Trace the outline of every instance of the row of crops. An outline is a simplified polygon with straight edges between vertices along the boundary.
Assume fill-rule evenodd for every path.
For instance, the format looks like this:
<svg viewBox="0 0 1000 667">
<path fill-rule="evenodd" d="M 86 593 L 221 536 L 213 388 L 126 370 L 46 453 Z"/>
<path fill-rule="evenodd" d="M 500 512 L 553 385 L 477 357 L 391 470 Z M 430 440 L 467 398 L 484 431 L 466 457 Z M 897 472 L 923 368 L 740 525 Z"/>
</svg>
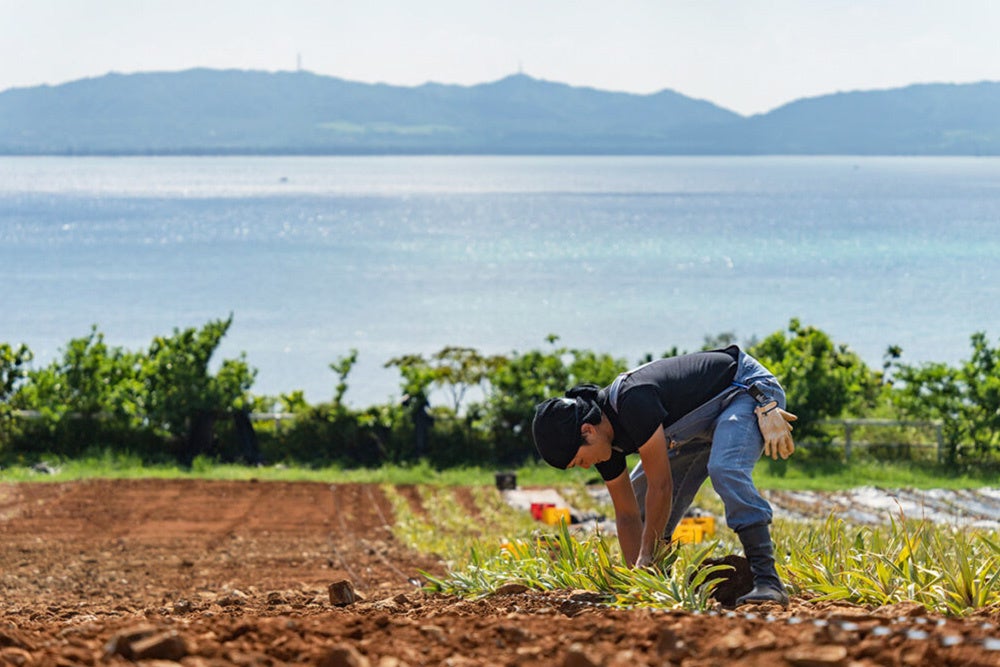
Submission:
<svg viewBox="0 0 1000 667">
<path fill-rule="evenodd" d="M 641 570 L 624 567 L 615 537 L 538 524 L 526 513 L 507 506 L 495 488 L 472 488 L 472 504 L 454 487 L 418 486 L 419 508 L 401 496 L 395 486 L 383 487 L 395 506 L 396 536 L 410 547 L 445 558 L 450 566 L 446 576 L 430 579 L 430 589 L 468 597 L 487 595 L 512 582 L 539 590 L 579 589 L 596 592 L 603 603 L 619 608 L 646 607 L 704 610 L 712 606 L 711 590 L 725 566 L 704 563 L 740 551 L 734 535 L 721 529 L 712 541 L 663 550 L 655 566 Z M 902 517 L 880 526 L 852 526 L 836 516 L 814 521 L 776 520 L 773 529 L 779 569 L 791 593 L 817 601 L 830 600 L 872 606 L 914 601 L 931 611 L 957 617 L 1000 604 L 1000 536 L 994 531 L 961 529 Z M 578 506 L 611 514 L 609 507 L 596 506 L 582 488 L 560 488 L 560 492 Z"/>
</svg>

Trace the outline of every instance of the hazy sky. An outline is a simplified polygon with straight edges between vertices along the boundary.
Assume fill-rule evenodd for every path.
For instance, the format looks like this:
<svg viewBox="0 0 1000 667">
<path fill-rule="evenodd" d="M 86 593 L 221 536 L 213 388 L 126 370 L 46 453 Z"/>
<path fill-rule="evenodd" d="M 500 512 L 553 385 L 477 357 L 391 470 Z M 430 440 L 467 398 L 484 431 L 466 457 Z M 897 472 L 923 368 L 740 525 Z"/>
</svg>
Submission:
<svg viewBox="0 0 1000 667">
<path fill-rule="evenodd" d="M 495 80 L 519 70 L 537 78 L 609 90 L 649 93 L 668 88 L 746 114 L 766 111 L 794 99 L 847 90 L 895 87 L 920 82 L 965 82 L 1000 79 L 1000 1 L 981 0 L 272 0 L 0 0 L 0 90 L 123 72 L 178 70 L 194 67 L 291 70 L 300 62 L 309 71 L 358 81 L 416 85 L 429 81 L 467 85 Z"/>
</svg>

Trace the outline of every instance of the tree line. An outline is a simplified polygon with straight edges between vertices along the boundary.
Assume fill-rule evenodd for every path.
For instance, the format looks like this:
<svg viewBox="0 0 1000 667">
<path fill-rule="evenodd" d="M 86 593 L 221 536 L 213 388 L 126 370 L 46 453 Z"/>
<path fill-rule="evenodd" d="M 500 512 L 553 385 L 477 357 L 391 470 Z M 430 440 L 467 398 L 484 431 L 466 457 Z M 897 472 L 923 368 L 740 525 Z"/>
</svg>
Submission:
<svg viewBox="0 0 1000 667">
<path fill-rule="evenodd" d="M 0 464 L 31 463 L 46 457 L 73 458 L 110 452 L 139 456 L 146 463 L 190 462 L 197 456 L 256 464 L 371 466 L 425 460 L 440 468 L 460 465 L 517 466 L 536 457 L 529 432 L 535 404 L 580 382 L 610 383 L 618 373 L 655 357 L 628 361 L 605 353 L 566 347 L 552 334 L 539 349 L 489 356 L 469 347 L 448 346 L 431 355 L 404 355 L 385 362 L 399 372 L 401 400 L 357 408 L 343 401 L 359 351 L 351 350 L 328 365 L 336 379 L 330 401 L 309 404 L 301 390 L 270 397 L 252 393 L 256 373 L 243 354 L 210 370 L 210 361 L 232 323 L 232 316 L 154 338 L 147 349 L 131 351 L 108 345 L 98 328 L 68 343 L 57 358 L 44 367 L 32 367 L 33 355 L 28 346 L 0 343 Z M 796 457 L 829 456 L 833 438 L 828 419 L 869 418 L 940 421 L 944 444 L 944 463 L 954 469 L 1000 465 L 1000 348 L 991 347 L 985 332 L 972 334 L 970 358 L 954 366 L 943 363 L 906 364 L 898 347 L 888 347 L 881 368 L 870 368 L 847 345 L 834 342 L 827 333 L 793 319 L 786 329 L 740 346 L 772 370 L 786 389 L 790 409 L 797 414 L 796 440 L 817 445 Z M 703 350 L 736 342 L 732 333 L 706 337 Z M 291 419 L 250 423 L 252 413 L 281 412 Z M 916 436 L 902 428 L 880 436 L 905 443 Z M 675 347 L 658 356 L 681 354 Z"/>
</svg>

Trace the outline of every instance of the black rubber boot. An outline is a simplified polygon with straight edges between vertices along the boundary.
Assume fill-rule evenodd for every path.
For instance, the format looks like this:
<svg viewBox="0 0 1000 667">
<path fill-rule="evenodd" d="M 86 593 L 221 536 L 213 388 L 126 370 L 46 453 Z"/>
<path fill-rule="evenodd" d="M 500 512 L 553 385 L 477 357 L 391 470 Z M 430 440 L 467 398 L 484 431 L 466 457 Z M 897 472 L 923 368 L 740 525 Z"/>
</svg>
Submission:
<svg viewBox="0 0 1000 667">
<path fill-rule="evenodd" d="M 786 607 L 790 601 L 775 568 L 774 551 L 768 524 L 759 524 L 742 530 L 738 534 L 753 575 L 754 587 L 751 591 L 736 600 L 736 606 L 753 603 L 774 602 Z"/>
</svg>

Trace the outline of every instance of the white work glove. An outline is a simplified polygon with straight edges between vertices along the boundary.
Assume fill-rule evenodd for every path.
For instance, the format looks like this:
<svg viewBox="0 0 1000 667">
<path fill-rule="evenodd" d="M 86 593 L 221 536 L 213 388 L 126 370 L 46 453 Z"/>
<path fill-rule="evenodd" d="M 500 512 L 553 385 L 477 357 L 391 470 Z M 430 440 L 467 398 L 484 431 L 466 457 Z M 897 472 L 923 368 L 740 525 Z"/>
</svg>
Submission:
<svg viewBox="0 0 1000 667">
<path fill-rule="evenodd" d="M 778 406 L 776 401 L 772 401 L 765 405 L 754 408 L 760 430 L 764 440 L 764 454 L 777 461 L 778 457 L 786 459 L 794 452 L 795 446 L 791 436 L 792 428 L 790 422 L 797 420 L 797 416 L 782 409 Z"/>
</svg>

